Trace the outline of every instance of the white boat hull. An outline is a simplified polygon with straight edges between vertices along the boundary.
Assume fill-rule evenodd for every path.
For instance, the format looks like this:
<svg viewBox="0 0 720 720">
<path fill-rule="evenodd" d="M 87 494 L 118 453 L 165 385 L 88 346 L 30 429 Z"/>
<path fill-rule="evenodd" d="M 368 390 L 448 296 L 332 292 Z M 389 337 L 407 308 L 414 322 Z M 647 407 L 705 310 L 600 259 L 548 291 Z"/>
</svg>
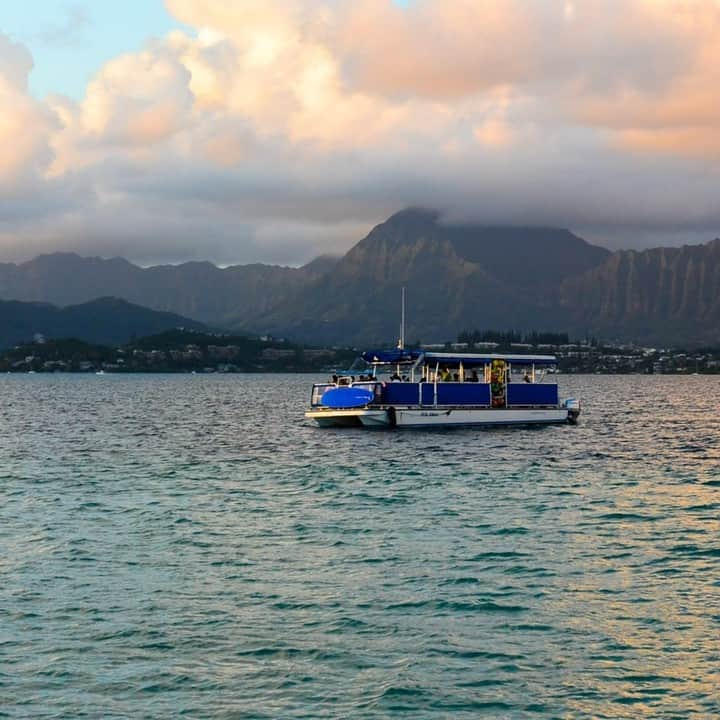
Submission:
<svg viewBox="0 0 720 720">
<path fill-rule="evenodd" d="M 563 408 L 535 409 L 492 409 L 488 408 L 478 409 L 457 409 L 427 408 L 425 409 L 396 409 L 396 426 L 401 427 L 469 426 L 523 425 L 565 423 L 568 419 L 568 411 Z"/>
<path fill-rule="evenodd" d="M 390 424 L 387 411 L 378 409 L 351 409 L 343 410 L 313 409 L 305 413 L 305 418 L 315 420 L 320 427 L 356 427 L 369 426 L 386 427 Z"/>
<path fill-rule="evenodd" d="M 314 409 L 305 413 L 306 418 L 314 420 L 322 427 L 397 427 L 420 428 L 466 426 L 486 426 L 559 424 L 571 421 L 567 408 L 524 408 L 512 409 L 427 407 L 425 408 L 367 408 L 342 410 Z"/>
</svg>

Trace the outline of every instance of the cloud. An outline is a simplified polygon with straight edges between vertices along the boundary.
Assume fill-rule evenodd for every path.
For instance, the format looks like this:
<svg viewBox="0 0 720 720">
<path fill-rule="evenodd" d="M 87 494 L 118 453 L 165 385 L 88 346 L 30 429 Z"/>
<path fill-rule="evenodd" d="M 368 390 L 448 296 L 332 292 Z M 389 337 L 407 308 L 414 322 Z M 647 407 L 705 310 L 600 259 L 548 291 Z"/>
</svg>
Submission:
<svg viewBox="0 0 720 720">
<path fill-rule="evenodd" d="M 618 143 L 628 148 L 650 153 L 657 151 L 679 155 L 700 156 L 720 158 L 720 106 L 717 101 L 716 89 L 720 83 L 720 5 L 706 4 L 704 13 L 684 13 L 674 18 L 694 44 L 686 59 L 686 63 L 659 88 L 625 87 L 614 93 L 600 94 L 585 98 L 577 104 L 579 121 L 589 126 L 608 128 L 615 133 Z"/>
<path fill-rule="evenodd" d="M 32 58 L 25 48 L 0 33 L 0 132 L 0 197 L 7 198 L 17 197 L 51 162 L 52 156 L 49 141 L 51 133 L 58 127 L 56 118 L 48 109 L 28 95 L 27 88 L 28 76 L 32 68 Z M 4 210 L 0 205 L 0 217 Z M 10 211 L 6 207 L 5 214 Z"/>
<path fill-rule="evenodd" d="M 61 22 L 46 26 L 35 35 L 40 44 L 47 46 L 77 47 L 83 40 L 92 23 L 90 11 L 87 6 L 80 4 L 75 4 L 64 7 L 64 17 Z"/>
<path fill-rule="evenodd" d="M 191 77 L 190 71 L 172 54 L 158 48 L 120 57 L 106 64 L 90 83 L 82 107 L 82 123 L 86 132 L 100 141 L 110 144 L 124 144 L 133 146 L 154 144 L 166 140 L 188 124 L 194 98 L 189 86 Z"/>
<path fill-rule="evenodd" d="M 342 57 L 348 82 L 354 86 L 390 96 L 407 95 L 443 99 L 463 97 L 508 84 L 530 93 L 549 92 L 560 94 L 568 88 L 595 92 L 628 84 L 639 87 L 654 86 L 683 62 L 693 40 L 677 24 L 673 4 L 660 0 L 578 0 L 574 2 L 509 0 L 499 3 L 492 0 L 423 0 L 403 9 L 388 0 L 363 0 L 345 5 L 330 41 Z"/>
<path fill-rule="evenodd" d="M 25 47 L 18 43 L 13 42 L 10 38 L 0 33 L 0 75 L 3 79 L 4 83 L 21 92 L 27 90 L 27 82 L 29 74 L 33 66 L 32 56 Z"/>
<path fill-rule="evenodd" d="M 0 36 L 0 137 L 6 150 L 0 158 L 0 255 L 10 259 L 53 247 L 160 260 L 205 257 L 223 262 L 261 260 L 301 262 L 322 251 L 343 250 L 373 224 L 404 205 L 440 206 L 451 218 L 497 223 L 565 225 L 607 242 L 643 242 L 717 234 L 720 216 L 716 199 L 720 168 L 720 109 L 714 94 L 720 80 L 720 4 L 710 0 L 418 0 L 403 8 L 390 0 L 234 0 L 165 0 L 168 9 L 187 29 L 149 40 L 142 50 L 117 57 L 96 70 L 80 103 L 58 95 L 37 101 L 26 90 L 33 59 L 25 48 Z"/>
</svg>

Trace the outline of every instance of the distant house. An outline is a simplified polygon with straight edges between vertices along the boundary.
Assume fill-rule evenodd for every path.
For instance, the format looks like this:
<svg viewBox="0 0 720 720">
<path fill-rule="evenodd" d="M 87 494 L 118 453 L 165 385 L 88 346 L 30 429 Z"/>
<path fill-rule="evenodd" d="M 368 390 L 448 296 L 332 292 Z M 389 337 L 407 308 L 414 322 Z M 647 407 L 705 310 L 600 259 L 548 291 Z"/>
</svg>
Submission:
<svg viewBox="0 0 720 720">
<path fill-rule="evenodd" d="M 261 353 L 262 359 L 267 360 L 276 360 L 293 357 L 295 356 L 295 350 L 289 349 L 265 348 Z"/>
<path fill-rule="evenodd" d="M 324 358 L 334 356 L 335 353 L 329 349 L 305 349 L 303 352 L 303 356 L 305 360 L 315 360 L 320 358 Z"/>
<path fill-rule="evenodd" d="M 232 359 L 238 356 L 240 352 L 240 348 L 235 345 L 220 346 L 210 345 L 207 348 L 208 355 L 214 359 Z"/>
</svg>

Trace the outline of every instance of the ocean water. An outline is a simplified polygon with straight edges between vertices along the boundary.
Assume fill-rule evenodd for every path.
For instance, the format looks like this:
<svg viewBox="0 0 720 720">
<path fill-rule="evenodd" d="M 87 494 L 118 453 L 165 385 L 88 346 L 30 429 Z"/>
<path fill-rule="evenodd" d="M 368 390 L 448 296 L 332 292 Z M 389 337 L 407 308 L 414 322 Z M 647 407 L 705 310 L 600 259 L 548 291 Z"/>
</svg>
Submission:
<svg viewBox="0 0 720 720">
<path fill-rule="evenodd" d="M 560 377 L 562 393 L 581 396 L 586 404 L 580 425 L 529 429 L 410 431 L 318 430 L 302 418 L 312 376 L 59 376 L 36 375 L 0 377 L 0 717 L 20 718 L 720 718 L 720 377 Z"/>
</svg>

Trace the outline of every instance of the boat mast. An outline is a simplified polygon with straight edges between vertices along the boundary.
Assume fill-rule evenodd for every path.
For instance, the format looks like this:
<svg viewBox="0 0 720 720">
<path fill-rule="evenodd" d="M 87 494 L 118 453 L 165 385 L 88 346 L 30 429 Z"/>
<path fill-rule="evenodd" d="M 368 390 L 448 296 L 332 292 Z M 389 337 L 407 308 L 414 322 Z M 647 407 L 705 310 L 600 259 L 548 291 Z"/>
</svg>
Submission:
<svg viewBox="0 0 720 720">
<path fill-rule="evenodd" d="M 404 349 L 405 341 L 405 295 L 406 289 L 403 285 L 401 295 L 401 315 L 400 336 L 398 344 L 398 349 Z"/>
</svg>

